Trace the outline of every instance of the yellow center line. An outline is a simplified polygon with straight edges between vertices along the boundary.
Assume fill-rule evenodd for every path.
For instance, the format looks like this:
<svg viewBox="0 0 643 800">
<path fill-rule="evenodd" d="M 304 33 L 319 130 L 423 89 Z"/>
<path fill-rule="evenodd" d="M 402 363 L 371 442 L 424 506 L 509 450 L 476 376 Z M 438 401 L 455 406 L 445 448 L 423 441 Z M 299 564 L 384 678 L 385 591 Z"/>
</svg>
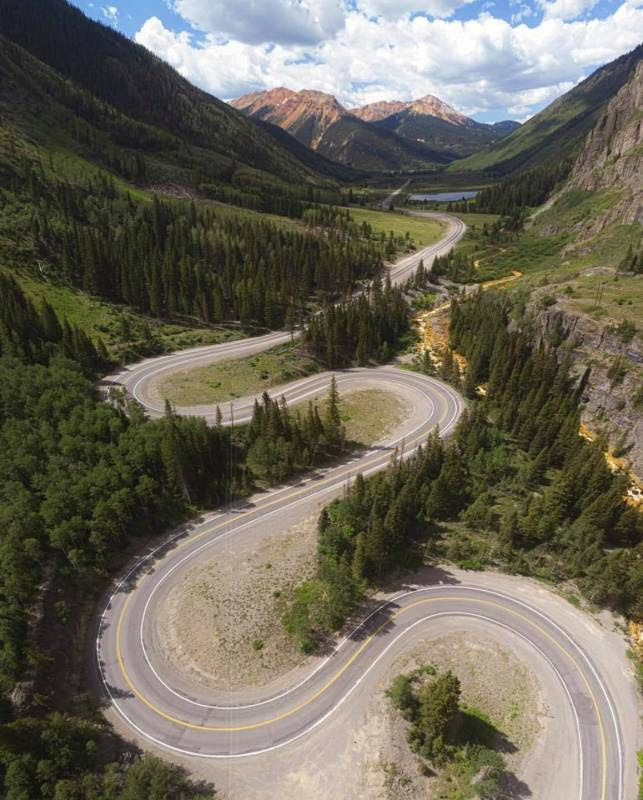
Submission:
<svg viewBox="0 0 643 800">
<path fill-rule="evenodd" d="M 235 515 L 233 520 L 229 518 L 190 537 L 176 546 L 175 551 L 192 544 L 205 536 L 229 525 L 231 521 L 242 519 L 247 516 L 262 511 L 286 500 L 290 500 L 308 492 L 313 488 L 321 487 L 336 480 L 348 477 L 355 472 L 355 465 L 340 472 L 335 473 L 322 480 L 309 482 L 310 484 L 300 489 L 278 497 L 273 500 L 264 502 L 259 506 L 246 511 L 242 511 Z M 381 459 L 383 454 L 377 453 L 360 463 L 360 471 Z M 425 432 L 407 441 L 406 446 L 413 448 L 420 442 L 424 441 L 427 437 L 427 433 Z M 438 428 L 446 418 L 448 411 L 448 405 L 436 424 Z"/>
<path fill-rule="evenodd" d="M 126 670 L 120 649 L 120 631 L 122 616 L 119 621 L 117 633 L 117 659 L 123 675 L 129 687 L 136 697 L 155 713 L 165 719 L 184 728 L 208 732 L 230 733 L 254 730 L 271 725 L 293 715 L 309 705 L 326 692 L 346 671 L 381 632 L 386 627 L 403 614 L 423 604 L 466 601 L 495 607 L 513 615 L 529 625 L 545 637 L 561 651 L 572 663 L 584 683 L 591 698 L 599 726 L 601 741 L 602 800 L 606 798 L 606 785 L 607 763 L 605 728 L 597 700 L 587 677 L 575 657 L 542 627 L 521 613 L 493 601 L 473 598 L 466 596 L 426 598 L 416 601 L 393 613 L 364 641 L 342 667 L 322 686 L 305 700 L 284 712 L 264 721 L 238 726 L 208 726 L 191 723 L 168 714 L 160 709 L 143 695 L 133 684 Z M 129 595 L 125 605 L 129 602 Z"/>
</svg>

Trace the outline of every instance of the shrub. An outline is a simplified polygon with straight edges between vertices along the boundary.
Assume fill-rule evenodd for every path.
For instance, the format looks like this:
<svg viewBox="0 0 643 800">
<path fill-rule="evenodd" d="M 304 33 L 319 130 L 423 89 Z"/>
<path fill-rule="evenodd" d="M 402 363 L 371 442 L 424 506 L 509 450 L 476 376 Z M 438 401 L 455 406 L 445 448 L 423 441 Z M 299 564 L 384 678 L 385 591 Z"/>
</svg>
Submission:
<svg viewBox="0 0 643 800">
<path fill-rule="evenodd" d="M 631 320 L 625 319 L 616 327 L 616 333 L 623 343 L 627 343 L 631 342 L 637 332 L 637 328 Z"/>
</svg>

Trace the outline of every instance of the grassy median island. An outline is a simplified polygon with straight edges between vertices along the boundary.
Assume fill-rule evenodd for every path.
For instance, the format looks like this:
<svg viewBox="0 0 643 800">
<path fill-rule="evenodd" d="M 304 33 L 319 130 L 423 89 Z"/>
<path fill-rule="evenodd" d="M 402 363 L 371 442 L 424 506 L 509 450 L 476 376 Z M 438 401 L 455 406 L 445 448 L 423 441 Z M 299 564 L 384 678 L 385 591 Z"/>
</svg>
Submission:
<svg viewBox="0 0 643 800">
<path fill-rule="evenodd" d="M 380 440 L 406 418 L 411 410 L 407 401 L 386 390 L 372 388 L 356 389 L 341 392 L 340 407 L 341 421 L 345 429 L 347 442 L 368 446 Z M 325 411 L 327 401 L 323 401 L 320 405 L 321 413 Z M 292 410 L 296 410 L 302 406 L 294 406 Z"/>
<path fill-rule="evenodd" d="M 449 796 L 461 799 L 492 796 L 498 791 L 500 778 L 505 769 L 505 761 L 498 748 L 503 736 L 494 726 L 487 715 L 475 707 L 461 705 L 461 684 L 457 676 L 450 671 L 439 673 L 431 664 L 419 668 L 410 673 L 397 676 L 390 689 L 390 699 L 408 723 L 407 738 L 410 746 L 439 777 L 444 777 L 445 786 L 438 796 Z"/>
<path fill-rule="evenodd" d="M 301 663 L 304 657 L 294 638 L 283 629 L 282 618 L 297 586 L 303 578 L 313 578 L 317 552 L 317 513 L 293 527 L 280 527 L 278 520 L 259 540 L 232 542 L 224 560 L 219 557 L 194 565 L 169 592 L 157 617 L 160 646 L 165 658 L 180 672 L 213 688 L 229 689 L 266 684 Z M 365 388 L 340 394 L 339 407 L 348 442 L 367 445 L 380 439 L 402 421 L 409 411 L 407 402 L 388 391 Z M 325 417 L 327 401 L 319 401 L 320 416 Z"/>
<path fill-rule="evenodd" d="M 317 361 L 301 352 L 295 345 L 283 345 L 253 356 L 245 357 L 172 373 L 159 387 L 161 396 L 176 405 L 183 406 L 225 402 L 237 398 L 260 393 L 273 387 L 302 378 L 320 371 L 321 367 Z"/>
</svg>

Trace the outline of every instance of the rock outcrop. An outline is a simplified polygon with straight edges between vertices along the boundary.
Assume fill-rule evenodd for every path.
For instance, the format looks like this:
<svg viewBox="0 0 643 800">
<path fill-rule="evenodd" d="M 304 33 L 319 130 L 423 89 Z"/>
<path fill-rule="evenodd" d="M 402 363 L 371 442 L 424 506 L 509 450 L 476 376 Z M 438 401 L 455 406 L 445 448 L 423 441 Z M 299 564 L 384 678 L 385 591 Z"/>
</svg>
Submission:
<svg viewBox="0 0 643 800">
<path fill-rule="evenodd" d="M 617 222 L 622 224 L 643 223 L 643 60 L 640 60 L 631 77 L 610 102 L 595 126 L 588 135 L 585 144 L 576 161 L 569 180 L 561 196 L 575 190 L 598 192 L 605 190 L 613 193 L 614 202 L 607 204 L 597 204 L 597 212 L 577 225 L 578 238 L 582 240 L 595 235 L 608 225 Z"/>
<path fill-rule="evenodd" d="M 537 296 L 531 301 L 541 340 L 557 347 L 560 360 L 568 357 L 572 360 L 574 374 L 581 375 L 589 366 L 591 374 L 583 396 L 582 421 L 590 431 L 606 436 L 611 447 L 620 450 L 636 475 L 643 479 L 643 416 L 641 408 L 637 406 L 638 394 L 643 384 L 643 342 L 639 334 L 625 342 L 614 325 L 599 322 L 565 305 L 564 299 L 542 311 L 537 311 Z"/>
</svg>

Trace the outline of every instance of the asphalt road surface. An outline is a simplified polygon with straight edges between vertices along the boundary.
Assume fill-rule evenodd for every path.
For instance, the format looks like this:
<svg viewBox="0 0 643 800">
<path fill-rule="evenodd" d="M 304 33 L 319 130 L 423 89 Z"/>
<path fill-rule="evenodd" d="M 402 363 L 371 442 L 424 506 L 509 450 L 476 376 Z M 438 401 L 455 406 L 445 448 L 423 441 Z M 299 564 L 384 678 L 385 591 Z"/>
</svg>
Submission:
<svg viewBox="0 0 643 800">
<path fill-rule="evenodd" d="M 169 373 L 177 369 L 183 370 L 238 358 L 248 357 L 289 341 L 291 337 L 290 332 L 278 331 L 260 336 L 214 345 L 195 348 L 145 360 L 126 367 L 106 377 L 102 382 L 104 386 L 114 385 L 126 388 L 129 394 L 144 406 L 151 416 L 161 416 L 165 411 L 151 390 Z M 465 225 L 453 215 L 425 212 L 426 217 L 441 220 L 447 227 L 445 234 L 441 240 L 399 260 L 390 269 L 392 284 L 401 284 L 413 275 L 421 259 L 428 270 L 436 255 L 441 256 L 450 251 L 465 232 Z M 176 410 L 181 414 L 190 413 L 212 418 L 216 412 L 214 406 L 186 408 L 178 406 Z"/>
<path fill-rule="evenodd" d="M 182 757 L 218 760 L 246 759 L 294 748 L 303 738 L 331 729 L 342 707 L 364 706 L 375 687 L 383 666 L 394 661 L 418 632 L 439 631 L 446 617 L 491 626 L 499 638 L 527 643 L 537 663 L 562 687 L 570 721 L 566 746 L 571 755 L 565 768 L 572 773 L 564 785 L 576 788 L 553 800 L 625 800 L 624 753 L 635 723 L 631 708 L 625 708 L 613 674 L 606 674 L 605 659 L 587 647 L 586 630 L 572 630 L 522 597 L 469 581 L 453 584 L 422 586 L 402 592 L 369 614 L 354 630 L 338 643 L 333 652 L 277 691 L 217 692 L 171 674 L 156 645 L 154 619 L 161 595 L 200 559 L 223 557 L 232 537 L 252 538 L 273 525 L 288 525 L 305 518 L 340 492 L 358 472 L 368 475 L 385 467 L 396 447 L 402 458 L 409 455 L 437 425 L 445 435 L 454 427 L 465 405 L 456 392 L 438 380 L 392 367 L 347 370 L 336 373 L 340 391 L 371 385 L 403 395 L 413 412 L 386 441 L 341 463 L 313 472 L 303 480 L 252 497 L 163 542 L 131 566 L 107 597 L 97 628 L 96 651 L 99 679 L 116 712 L 137 737 Z M 289 339 L 287 333 L 278 333 L 152 359 L 113 376 L 153 414 L 163 411 L 148 400 L 148 385 L 167 370 L 249 355 Z M 405 281 L 423 257 L 427 266 L 434 255 L 447 251 L 462 234 L 464 228 L 448 217 L 449 229 L 441 242 L 400 261 L 391 269 L 394 281 Z M 290 403 L 326 392 L 331 373 L 322 373 L 274 390 L 273 395 L 284 393 Z M 236 401 L 234 415 L 240 421 L 249 417 L 252 398 Z M 200 407 L 179 411 L 209 415 L 213 409 Z"/>
</svg>

